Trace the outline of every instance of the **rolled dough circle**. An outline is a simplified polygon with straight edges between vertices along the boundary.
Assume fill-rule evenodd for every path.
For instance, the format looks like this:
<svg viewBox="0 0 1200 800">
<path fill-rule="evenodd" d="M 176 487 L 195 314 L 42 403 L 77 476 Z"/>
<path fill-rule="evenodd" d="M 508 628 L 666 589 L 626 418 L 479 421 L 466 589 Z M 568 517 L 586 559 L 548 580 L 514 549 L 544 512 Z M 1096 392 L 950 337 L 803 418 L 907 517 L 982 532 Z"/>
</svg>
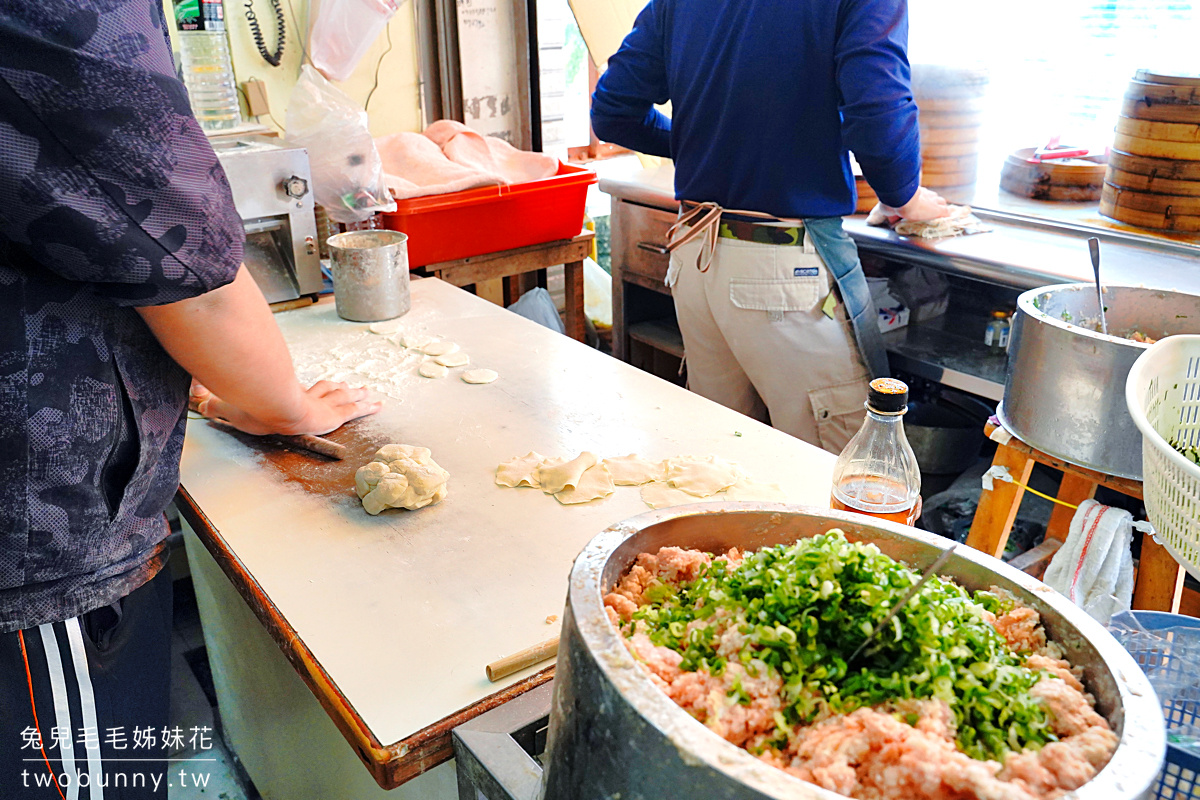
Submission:
<svg viewBox="0 0 1200 800">
<path fill-rule="evenodd" d="M 389 320 L 372 323 L 368 329 L 371 333 L 384 336 L 390 335 L 399 331 L 402 326 L 402 321 L 398 319 Z"/>
<path fill-rule="evenodd" d="M 420 350 L 432 341 L 432 337 L 426 334 L 412 333 L 407 333 L 403 335 L 403 345 L 408 348 Z"/>
<path fill-rule="evenodd" d="M 467 383 L 474 384 L 486 384 L 495 381 L 498 377 L 498 373 L 489 369 L 475 369 L 462 372 L 462 380 Z"/>
<path fill-rule="evenodd" d="M 448 368 L 432 359 L 423 362 L 418 369 L 420 375 L 427 378 L 442 378 L 446 376 L 448 372 Z"/>
<path fill-rule="evenodd" d="M 448 354 L 438 356 L 434 359 L 437 363 L 447 367 L 456 367 L 463 366 L 469 363 L 470 359 L 468 355 L 461 351 L 456 351 Z"/>
<path fill-rule="evenodd" d="M 419 349 L 425 354 L 431 356 L 441 356 L 449 354 L 458 350 L 459 346 L 455 343 L 447 341 L 437 341 L 425 345 Z"/>
</svg>

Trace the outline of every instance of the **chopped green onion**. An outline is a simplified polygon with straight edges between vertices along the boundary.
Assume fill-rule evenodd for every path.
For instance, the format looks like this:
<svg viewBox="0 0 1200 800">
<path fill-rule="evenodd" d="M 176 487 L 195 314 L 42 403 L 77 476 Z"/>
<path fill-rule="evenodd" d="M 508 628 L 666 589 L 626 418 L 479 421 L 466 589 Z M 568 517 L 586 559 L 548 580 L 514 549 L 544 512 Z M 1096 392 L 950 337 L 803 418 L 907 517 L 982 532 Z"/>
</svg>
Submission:
<svg viewBox="0 0 1200 800">
<path fill-rule="evenodd" d="M 693 581 L 673 586 L 655 584 L 644 592 L 649 602 L 633 615 L 645 625 L 652 642 L 681 653 L 683 671 L 703 669 L 721 675 L 726 660 L 717 654 L 721 632 L 733 628 L 745 636 L 746 644 L 733 658 L 752 676 L 775 675 L 783 679 L 782 710 L 774 715 L 776 726 L 784 739 L 799 724 L 903 698 L 945 700 L 955 716 L 959 748 L 973 758 L 1003 760 L 1008 753 L 1034 749 L 1054 740 L 1044 705 L 1028 691 L 1044 674 L 1023 666 L 1023 659 L 984 618 L 984 610 L 1000 615 L 1012 609 L 1013 601 L 985 591 L 972 595 L 953 582 L 934 576 L 892 620 L 889 631 L 849 669 L 844 659 L 859 646 L 920 575 L 882 553 L 875 545 L 849 542 L 839 530 L 822 535 L 748 554 L 736 568 L 716 560 Z M 738 676 L 728 696 L 740 703 L 751 702 Z"/>
</svg>

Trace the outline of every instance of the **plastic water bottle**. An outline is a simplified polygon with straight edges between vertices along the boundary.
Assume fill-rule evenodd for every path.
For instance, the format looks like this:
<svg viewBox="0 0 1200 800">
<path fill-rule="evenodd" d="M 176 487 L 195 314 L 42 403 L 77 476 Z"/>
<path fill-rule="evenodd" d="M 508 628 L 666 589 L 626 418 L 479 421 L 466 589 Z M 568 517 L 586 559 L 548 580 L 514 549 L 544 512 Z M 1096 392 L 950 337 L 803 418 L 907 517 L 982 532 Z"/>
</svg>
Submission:
<svg viewBox="0 0 1200 800">
<path fill-rule="evenodd" d="M 228 130 L 236 127 L 242 122 L 236 87 L 226 35 L 223 31 L 180 31 L 180 54 L 183 77 L 194 114 L 204 130 Z"/>
<path fill-rule="evenodd" d="M 187 89 L 193 111 L 202 128 L 211 131 L 229 130 L 241 124 L 242 120 L 224 20 L 223 6 L 219 0 L 201 0 L 197 3 L 181 3 L 176 0 L 175 8 L 178 45 L 182 78 Z"/>
</svg>

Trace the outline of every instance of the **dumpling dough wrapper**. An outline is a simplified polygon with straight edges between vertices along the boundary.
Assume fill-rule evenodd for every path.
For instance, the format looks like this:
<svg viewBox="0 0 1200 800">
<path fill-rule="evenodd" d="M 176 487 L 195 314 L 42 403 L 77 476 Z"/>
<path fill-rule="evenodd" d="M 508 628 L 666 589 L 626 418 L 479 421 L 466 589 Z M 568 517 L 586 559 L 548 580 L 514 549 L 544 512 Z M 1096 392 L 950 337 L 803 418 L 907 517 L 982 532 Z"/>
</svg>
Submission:
<svg viewBox="0 0 1200 800">
<path fill-rule="evenodd" d="M 584 471 L 575 487 L 564 489 L 553 496 L 561 503 L 565 505 L 584 503 L 603 498 L 613 493 L 615 487 L 612 476 L 604 464 L 600 463 L 593 466 Z"/>
<path fill-rule="evenodd" d="M 634 454 L 606 459 L 602 462 L 612 475 L 614 485 L 641 485 L 652 481 L 664 479 L 666 472 L 666 461 L 653 462 Z"/>
<path fill-rule="evenodd" d="M 515 488 L 523 486 L 536 488 L 540 486 L 537 475 L 538 468 L 546 461 L 545 457 L 534 451 L 530 451 L 527 455 L 513 458 L 497 466 L 495 482 L 499 485 Z"/>
<path fill-rule="evenodd" d="M 401 444 L 389 444 L 379 449 L 372 460 L 358 470 L 355 475 L 355 488 L 364 508 L 370 515 L 376 515 L 389 508 L 402 508 L 414 510 L 438 503 L 446 497 L 449 473 L 434 461 L 428 448 Z"/>
<path fill-rule="evenodd" d="M 698 502 L 713 501 L 723 499 L 718 496 L 710 496 L 706 498 L 700 498 L 683 490 L 672 486 L 668 483 L 663 481 L 656 481 L 642 486 L 640 491 L 642 500 L 652 509 L 668 507 Z"/>
<path fill-rule="evenodd" d="M 592 452 L 584 451 L 574 459 L 567 461 L 560 459 L 553 459 L 545 461 L 538 469 L 536 475 L 539 485 L 546 494 L 556 494 L 566 488 L 573 488 L 577 486 L 584 472 L 597 463 L 597 458 Z"/>
<path fill-rule="evenodd" d="M 742 475 L 741 471 L 736 465 L 717 456 L 710 456 L 704 459 L 693 457 L 680 457 L 667 459 L 667 481 L 674 487 L 682 490 L 696 497 L 708 497 L 729 487 L 736 483 Z"/>
<path fill-rule="evenodd" d="M 756 481 L 743 476 L 738 482 L 723 491 L 720 496 L 727 500 L 734 501 L 751 501 L 786 502 L 789 498 L 777 484 Z"/>
</svg>

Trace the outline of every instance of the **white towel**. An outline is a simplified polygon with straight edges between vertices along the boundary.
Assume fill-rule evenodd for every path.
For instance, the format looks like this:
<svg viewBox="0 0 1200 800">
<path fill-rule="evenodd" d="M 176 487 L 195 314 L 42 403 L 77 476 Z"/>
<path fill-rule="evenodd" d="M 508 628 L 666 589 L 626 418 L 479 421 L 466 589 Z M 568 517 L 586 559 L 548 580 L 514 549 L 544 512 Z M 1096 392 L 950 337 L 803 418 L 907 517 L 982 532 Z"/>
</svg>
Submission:
<svg viewBox="0 0 1200 800">
<path fill-rule="evenodd" d="M 1094 500 L 1085 500 L 1073 517 L 1066 542 L 1054 556 L 1046 570 L 1043 581 L 1066 596 L 1096 619 L 1106 624 L 1113 614 L 1130 608 L 1133 586 L 1133 567 L 1130 546 L 1132 535 L 1132 517 L 1129 512 L 1100 504 Z"/>
</svg>

